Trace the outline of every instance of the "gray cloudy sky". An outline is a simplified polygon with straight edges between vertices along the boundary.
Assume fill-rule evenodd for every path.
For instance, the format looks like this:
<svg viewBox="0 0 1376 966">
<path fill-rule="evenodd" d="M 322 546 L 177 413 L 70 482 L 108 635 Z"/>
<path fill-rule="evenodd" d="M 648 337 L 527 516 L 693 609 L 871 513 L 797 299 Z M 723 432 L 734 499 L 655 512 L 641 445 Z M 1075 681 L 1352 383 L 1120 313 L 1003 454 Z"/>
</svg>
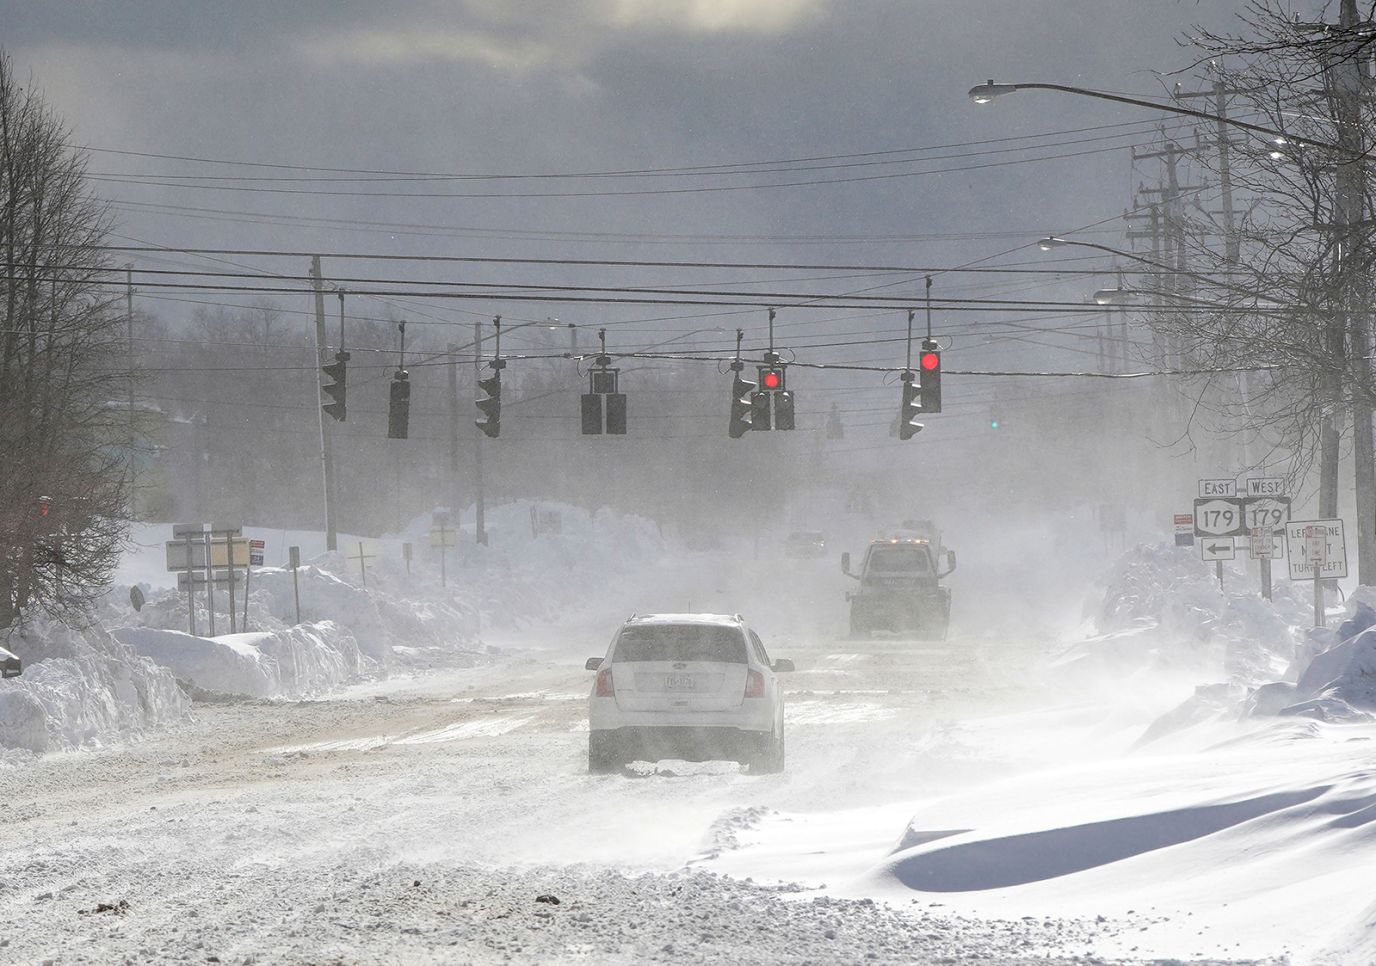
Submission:
<svg viewBox="0 0 1376 966">
<path fill-rule="evenodd" d="M 1177 43 L 1193 23 L 1227 24 L 1236 4 L 1187 0 L 580 0 L 508 3 L 503 0 L 185 3 L 168 0 L 0 2 L 5 48 L 20 71 L 31 71 L 80 144 L 116 151 L 314 166 L 476 174 L 550 173 L 729 164 L 949 145 L 1128 121 L 1152 122 L 1148 113 L 1071 97 L 1029 93 L 979 109 L 965 91 L 982 79 L 1045 80 L 1155 96 L 1163 90 L 1153 71 L 1180 67 L 1190 59 Z M 1032 153 L 1095 152 L 1036 163 L 1003 165 L 1022 155 L 988 154 L 939 162 L 940 167 L 999 166 L 912 176 L 934 163 L 887 163 L 778 173 L 625 179 L 406 182 L 223 182 L 264 192 L 98 182 L 98 191 L 125 202 L 211 209 L 177 214 L 120 207 L 121 233 L 161 244 L 581 257 L 600 256 L 955 264 L 1028 242 L 1019 232 L 1059 231 L 1113 217 L 1128 205 L 1132 180 L 1124 137 Z M 223 211 L 497 229 L 494 236 L 438 238 L 234 221 Z M 320 176 L 319 172 L 221 167 L 95 152 L 90 169 L 98 175 Z M 508 236 L 531 230 L 652 235 L 862 236 L 870 242 L 670 244 L 661 236 L 625 245 L 588 235 L 568 240 Z M 582 197 L 473 197 L 482 194 L 659 190 L 900 175 L 787 188 Z M 879 236 L 972 232 L 1013 232 L 1011 236 L 888 241 Z M 1006 147 L 997 144 L 942 151 L 952 155 Z M 381 191 L 386 198 L 308 192 Z M 448 193 L 458 197 L 400 198 L 409 192 Z M 637 276 L 641 284 L 685 280 Z"/>
</svg>

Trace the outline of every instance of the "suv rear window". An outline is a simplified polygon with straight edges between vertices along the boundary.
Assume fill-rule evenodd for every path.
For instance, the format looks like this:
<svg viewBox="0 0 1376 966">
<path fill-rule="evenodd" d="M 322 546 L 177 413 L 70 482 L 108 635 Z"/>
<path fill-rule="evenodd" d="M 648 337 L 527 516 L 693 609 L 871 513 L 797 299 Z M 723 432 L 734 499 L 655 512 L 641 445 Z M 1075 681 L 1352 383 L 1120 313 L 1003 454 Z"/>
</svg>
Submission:
<svg viewBox="0 0 1376 966">
<path fill-rule="evenodd" d="M 744 637 L 738 628 L 703 624 L 659 624 L 624 627 L 618 639 L 613 660 L 627 662 L 650 661 L 708 661 L 746 664 L 747 658 Z"/>
</svg>

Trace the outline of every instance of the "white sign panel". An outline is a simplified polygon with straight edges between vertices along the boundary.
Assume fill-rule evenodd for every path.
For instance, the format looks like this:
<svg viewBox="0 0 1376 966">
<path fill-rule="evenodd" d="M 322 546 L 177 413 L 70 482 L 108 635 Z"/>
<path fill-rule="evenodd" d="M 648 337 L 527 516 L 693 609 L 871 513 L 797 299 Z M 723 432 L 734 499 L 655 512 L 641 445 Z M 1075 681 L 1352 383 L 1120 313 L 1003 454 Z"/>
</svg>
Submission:
<svg viewBox="0 0 1376 966">
<path fill-rule="evenodd" d="M 1269 497 L 1286 495 L 1286 481 L 1282 478 L 1250 478 L 1246 480 L 1247 493 L 1248 497 Z"/>
<path fill-rule="evenodd" d="M 1234 543 L 1231 537 L 1225 538 L 1207 537 L 1200 540 L 1201 556 L 1204 561 L 1218 561 L 1234 559 L 1235 554 Z"/>
<path fill-rule="evenodd" d="M 1195 500 L 1194 511 L 1194 531 L 1197 536 L 1225 536 L 1242 535 L 1248 532 L 1243 518 L 1242 501 L 1236 498 L 1203 498 Z"/>
<path fill-rule="evenodd" d="M 1263 528 L 1278 529 L 1290 521 L 1290 499 L 1287 495 L 1277 497 L 1253 497 L 1246 499 L 1243 505 L 1245 526 L 1249 529 Z"/>
<path fill-rule="evenodd" d="M 1194 542 L 1194 518 L 1192 514 L 1173 514 L 1174 532 L 1174 546 L 1192 546 Z"/>
<path fill-rule="evenodd" d="M 1236 493 L 1236 482 L 1231 479 L 1202 479 L 1198 481 L 1199 491 L 1199 497 L 1203 498 L 1212 497 L 1234 497 Z"/>
<path fill-rule="evenodd" d="M 1250 557 L 1255 560 L 1266 559 L 1280 559 L 1284 554 L 1284 546 L 1283 531 L 1276 530 L 1268 527 L 1257 527 L 1252 529 L 1250 543 Z"/>
<path fill-rule="evenodd" d="M 1346 578 L 1348 574 L 1343 521 L 1339 519 L 1295 521 L 1286 525 L 1286 539 L 1290 579 L 1295 580 L 1312 580 L 1318 578 Z"/>
</svg>

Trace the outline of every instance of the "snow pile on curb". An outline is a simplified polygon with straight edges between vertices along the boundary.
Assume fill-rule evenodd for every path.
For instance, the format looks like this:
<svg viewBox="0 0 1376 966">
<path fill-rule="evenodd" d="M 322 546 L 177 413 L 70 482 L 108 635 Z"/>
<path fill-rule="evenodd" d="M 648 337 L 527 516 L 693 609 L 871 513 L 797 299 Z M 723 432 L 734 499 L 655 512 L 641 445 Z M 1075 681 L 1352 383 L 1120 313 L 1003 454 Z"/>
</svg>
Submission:
<svg viewBox="0 0 1376 966">
<path fill-rule="evenodd" d="M 254 697 L 310 697 L 364 677 L 372 668 L 373 662 L 362 654 L 352 634 L 340 625 L 327 621 L 297 626 L 278 631 L 235 634 L 206 639 L 178 631 L 143 628 L 120 628 L 113 633 L 117 639 L 142 655 L 171 670 L 175 676 L 205 690 Z"/>
<path fill-rule="evenodd" d="M 23 630 L 10 630 L 2 643 L 25 661 L 22 677 L 0 681 L 0 747 L 20 748 L 38 752 L 67 749 L 128 737 L 173 723 L 187 714 L 190 705 L 170 672 L 120 643 L 99 624 L 80 630 L 56 623 L 38 622 Z"/>
<path fill-rule="evenodd" d="M 562 504 L 538 503 L 539 512 L 559 516 L 560 533 L 532 533 L 529 502 L 491 507 L 487 515 L 488 547 L 473 543 L 471 527 L 457 536 L 445 559 L 446 578 L 442 583 L 439 551 L 429 547 L 430 513 L 416 518 L 399 534 L 376 539 L 340 535 L 338 552 L 320 551 L 323 534 L 246 529 L 244 535 L 269 540 L 269 559 L 278 559 L 288 545 L 299 545 L 309 561 L 297 571 L 302 620 L 331 620 L 351 633 L 361 651 L 383 671 L 398 660 L 409 665 L 472 665 L 480 661 L 479 637 L 483 626 L 517 627 L 563 617 L 566 612 L 615 591 L 618 578 L 644 570 L 664 559 L 665 544 L 653 522 L 603 509 L 594 512 Z M 120 571 L 123 579 L 137 581 L 148 601 L 137 614 L 127 602 L 128 584 L 114 586 L 102 604 L 107 625 L 179 631 L 187 628 L 185 595 L 176 593 L 174 575 L 159 572 L 162 542 L 171 536 L 166 525 L 142 525 Z M 296 607 L 291 570 L 280 567 L 254 568 L 249 593 L 248 628 L 257 631 L 285 631 L 295 623 Z M 203 593 L 197 595 L 196 628 L 203 635 L 210 628 Z M 369 557 L 366 582 L 361 576 L 355 549 L 362 542 Z M 219 593 L 217 631 L 226 630 L 225 593 Z M 403 543 L 410 543 L 414 557 L 408 569 L 402 553 Z"/>
<path fill-rule="evenodd" d="M 1155 545 L 1139 545 L 1122 556 L 1109 580 L 1102 607 L 1094 620 L 1100 635 L 1078 643 L 1059 656 L 1055 666 L 1067 669 L 1118 671 L 1183 670 L 1234 683 L 1253 685 L 1280 677 L 1293 658 L 1305 608 L 1288 583 L 1278 582 L 1271 602 L 1263 599 L 1254 591 L 1233 592 L 1219 586 L 1213 571 L 1188 549 Z M 1231 586 L 1245 586 L 1245 576 L 1235 572 L 1230 579 Z"/>
<path fill-rule="evenodd" d="M 1346 618 L 1335 631 L 1311 630 L 1312 641 L 1329 645 L 1312 656 L 1299 671 L 1296 683 L 1276 682 L 1258 688 L 1248 699 L 1246 712 L 1255 716 L 1271 715 L 1312 718 L 1327 721 L 1349 721 L 1370 720 L 1376 710 L 1376 608 L 1376 588 L 1358 587 L 1348 602 Z"/>
</svg>

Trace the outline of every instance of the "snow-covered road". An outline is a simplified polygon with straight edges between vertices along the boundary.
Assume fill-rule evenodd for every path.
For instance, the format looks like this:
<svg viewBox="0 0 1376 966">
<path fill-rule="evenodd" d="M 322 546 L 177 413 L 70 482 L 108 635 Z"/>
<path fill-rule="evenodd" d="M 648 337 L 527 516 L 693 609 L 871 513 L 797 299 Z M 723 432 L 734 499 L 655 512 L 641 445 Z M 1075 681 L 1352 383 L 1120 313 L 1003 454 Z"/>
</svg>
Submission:
<svg viewBox="0 0 1376 966">
<path fill-rule="evenodd" d="M 785 775 L 752 777 L 727 764 L 672 765 L 595 778 L 585 774 L 586 674 L 580 663 L 602 645 L 573 632 L 499 655 L 489 666 L 359 687 L 334 700 L 295 703 L 241 702 L 198 705 L 195 723 L 129 748 L 41 757 L 0 769 L 0 793 L 11 821 L 0 832 L 0 896 L 9 914 L 0 960 L 104 962 L 164 957 L 193 961 L 678 962 L 806 962 L 1019 961 L 1084 954 L 1095 936 L 1127 925 L 1074 920 L 958 917 L 928 899 L 888 904 L 834 897 L 782 882 L 723 876 L 715 870 L 744 834 L 769 817 L 863 808 L 867 816 L 840 849 L 845 863 L 878 862 L 893 849 L 917 800 L 1000 764 L 940 743 L 943 722 L 1034 702 L 1026 643 L 954 641 L 920 649 L 894 642 L 775 645 L 777 656 L 793 656 L 801 669 L 788 680 L 789 768 Z"/>
</svg>

